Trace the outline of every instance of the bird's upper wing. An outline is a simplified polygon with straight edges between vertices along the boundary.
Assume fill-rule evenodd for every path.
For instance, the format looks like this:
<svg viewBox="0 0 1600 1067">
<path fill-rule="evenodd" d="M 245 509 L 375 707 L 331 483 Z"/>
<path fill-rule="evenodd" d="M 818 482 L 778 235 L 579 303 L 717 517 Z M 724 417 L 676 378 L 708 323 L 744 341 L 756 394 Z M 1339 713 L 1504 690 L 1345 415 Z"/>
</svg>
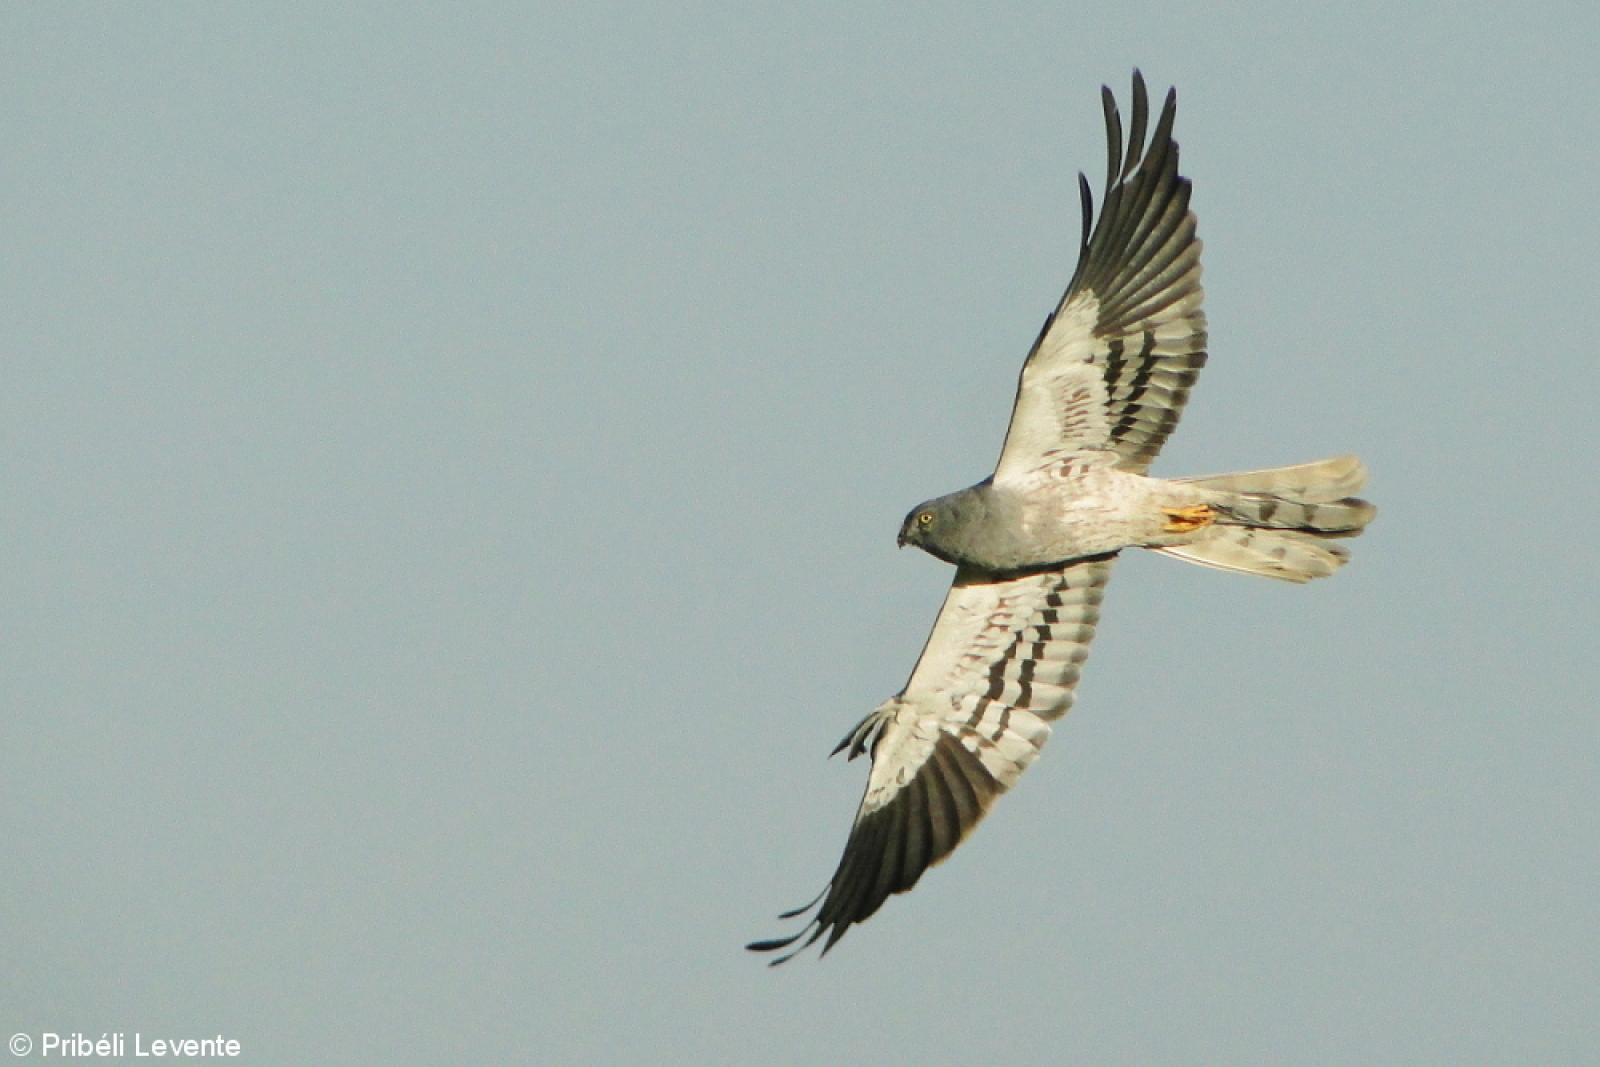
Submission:
<svg viewBox="0 0 1600 1067">
<path fill-rule="evenodd" d="M 1091 641 L 1113 556 L 1012 576 L 998 576 L 961 566 L 906 688 L 866 718 L 837 746 L 852 758 L 871 748 L 872 770 L 841 860 L 808 925 L 790 938 L 752 943 L 751 950 L 772 951 L 798 945 L 781 962 L 825 935 L 824 953 L 853 925 L 870 917 L 890 894 L 910 890 L 928 867 L 945 859 L 986 812 L 996 797 L 1016 782 L 1050 734 L 1049 722 L 1066 713 Z M 805 913 L 816 901 L 783 917 Z"/>
<path fill-rule="evenodd" d="M 1059 305 L 1045 323 L 1022 369 L 1013 413 L 995 475 L 998 482 L 1026 474 L 1074 452 L 1109 450 L 1120 468 L 1143 473 L 1175 426 L 1191 387 L 1206 359 L 1199 242 L 1194 214 L 1189 210 L 1190 182 L 1178 173 L 1178 146 L 1171 138 L 1176 94 L 1170 90 L 1147 148 L 1144 143 L 1148 106 L 1143 76 L 1134 72 L 1132 125 L 1125 152 L 1120 118 L 1111 90 L 1103 89 L 1109 163 L 1101 214 L 1090 230 L 1093 202 L 1086 177 L 1079 175 L 1084 230 L 1077 269 Z"/>
</svg>

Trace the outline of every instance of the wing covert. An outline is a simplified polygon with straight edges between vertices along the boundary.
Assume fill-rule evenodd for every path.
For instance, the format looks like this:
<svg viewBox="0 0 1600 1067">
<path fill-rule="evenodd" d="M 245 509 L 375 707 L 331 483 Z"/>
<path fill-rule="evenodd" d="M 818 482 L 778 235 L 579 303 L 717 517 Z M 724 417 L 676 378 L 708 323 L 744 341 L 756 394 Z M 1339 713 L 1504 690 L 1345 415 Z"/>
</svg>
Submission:
<svg viewBox="0 0 1600 1067">
<path fill-rule="evenodd" d="M 792 950 L 772 962 L 781 963 L 825 936 L 824 953 L 854 924 L 869 918 L 890 895 L 912 889 L 927 868 L 945 859 L 1035 758 L 1050 732 L 1049 722 L 1066 713 L 1093 634 L 1113 557 L 1098 557 L 1043 571 L 998 576 L 961 567 L 915 668 L 904 690 L 861 721 L 837 746 L 852 759 L 870 750 L 873 766 L 840 863 L 822 896 L 784 918 L 818 908 L 805 927 L 791 937 L 751 943 L 754 951 Z"/>
<path fill-rule="evenodd" d="M 1121 119 L 1111 90 L 1102 89 L 1108 144 L 1108 168 L 1101 212 L 1091 227 L 1093 200 L 1086 177 L 1079 176 L 1084 226 L 1077 268 L 1056 310 L 1048 317 L 1022 369 L 1011 420 L 996 471 L 997 480 L 1023 475 L 1073 452 L 1110 450 L 1121 468 L 1143 473 L 1175 427 L 1189 392 L 1207 358 L 1196 219 L 1189 207 L 1191 182 L 1178 173 L 1178 145 L 1172 138 L 1176 93 L 1170 90 L 1147 146 L 1144 142 L 1149 107 L 1143 76 L 1134 71 L 1130 134 L 1124 147 Z"/>
</svg>

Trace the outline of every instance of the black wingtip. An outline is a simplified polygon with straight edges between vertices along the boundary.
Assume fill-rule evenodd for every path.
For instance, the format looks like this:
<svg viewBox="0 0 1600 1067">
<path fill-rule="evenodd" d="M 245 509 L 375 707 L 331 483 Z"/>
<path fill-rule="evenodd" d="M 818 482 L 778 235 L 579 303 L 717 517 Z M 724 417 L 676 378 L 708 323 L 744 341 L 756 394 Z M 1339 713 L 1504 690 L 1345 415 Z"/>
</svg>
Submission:
<svg viewBox="0 0 1600 1067">
<path fill-rule="evenodd" d="M 1090 184 L 1085 174 L 1079 171 L 1079 182 L 1081 213 L 1081 223 L 1080 256 L 1087 248 L 1092 232 L 1093 210 L 1093 196 Z"/>
<path fill-rule="evenodd" d="M 762 953 L 778 951 L 801 943 L 788 953 L 769 962 L 770 967 L 783 963 L 809 946 L 822 933 L 822 928 L 813 920 L 792 936 L 784 938 L 764 939 L 748 943 L 745 947 L 748 951 Z M 799 907 L 780 914 L 779 920 L 789 920 L 803 915 L 817 905 L 831 888 L 831 882 L 810 901 Z M 809 934 L 809 939 L 802 941 Z"/>
<path fill-rule="evenodd" d="M 826 892 L 828 887 L 824 887 L 822 891 L 810 901 L 799 907 L 782 913 L 777 917 L 781 920 L 787 920 L 801 916 L 815 906 Z"/>
<path fill-rule="evenodd" d="M 1102 86 L 1104 120 L 1107 131 L 1108 150 L 1106 188 L 1110 189 L 1116 184 L 1122 164 L 1122 130 L 1121 119 L 1114 94 L 1109 87 Z"/>
<path fill-rule="evenodd" d="M 745 946 L 748 951 L 763 953 L 777 951 L 787 947 L 798 939 L 798 935 L 794 938 L 753 942 Z M 778 966 L 786 962 L 798 953 L 798 949 L 766 962 L 769 968 Z"/>
<path fill-rule="evenodd" d="M 787 938 L 762 940 L 749 943 L 745 946 L 748 951 L 761 953 L 791 949 L 784 954 L 768 962 L 768 967 L 777 966 L 788 961 L 813 944 L 821 934 L 823 928 L 811 924 L 794 935 Z"/>
</svg>

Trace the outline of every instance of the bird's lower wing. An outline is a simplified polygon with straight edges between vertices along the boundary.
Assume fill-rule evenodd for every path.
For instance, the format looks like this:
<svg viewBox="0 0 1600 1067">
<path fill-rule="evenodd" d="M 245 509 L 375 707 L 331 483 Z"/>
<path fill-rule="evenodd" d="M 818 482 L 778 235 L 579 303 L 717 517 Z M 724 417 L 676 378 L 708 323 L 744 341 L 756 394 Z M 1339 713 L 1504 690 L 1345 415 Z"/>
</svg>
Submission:
<svg viewBox="0 0 1600 1067">
<path fill-rule="evenodd" d="M 1093 635 L 1112 557 L 1100 557 L 1046 570 L 999 576 L 963 567 L 957 575 L 906 689 L 864 719 L 837 747 L 853 758 L 870 749 L 873 767 L 838 868 L 818 900 L 783 917 L 794 917 L 821 903 L 807 925 L 792 937 L 750 944 L 755 951 L 793 950 L 773 961 L 779 963 L 825 936 L 824 953 L 853 925 L 871 916 L 889 895 L 910 890 L 926 869 L 947 857 L 1034 759 L 1050 732 L 1049 722 L 1066 713 Z"/>
</svg>

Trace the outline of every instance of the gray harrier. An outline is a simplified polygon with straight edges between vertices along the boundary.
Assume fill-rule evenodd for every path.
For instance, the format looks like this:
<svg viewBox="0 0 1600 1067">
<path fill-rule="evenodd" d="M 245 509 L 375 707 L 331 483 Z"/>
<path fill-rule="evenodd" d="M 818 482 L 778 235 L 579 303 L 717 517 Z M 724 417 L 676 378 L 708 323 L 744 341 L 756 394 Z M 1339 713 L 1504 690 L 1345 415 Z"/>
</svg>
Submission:
<svg viewBox="0 0 1600 1067">
<path fill-rule="evenodd" d="M 1075 275 L 1023 364 L 1009 427 L 994 475 L 976 485 L 919 505 L 905 519 L 898 538 L 957 566 L 953 584 L 906 687 L 867 716 L 834 750 L 871 754 L 872 769 L 841 860 L 823 895 L 784 919 L 821 907 L 795 936 L 750 944 L 758 952 L 793 948 L 779 963 L 826 935 L 823 951 L 949 854 L 1036 757 L 1054 721 L 1069 710 L 1113 561 L 1121 549 L 1139 547 L 1219 569 L 1300 582 L 1332 574 L 1348 557 L 1336 540 L 1359 534 L 1376 510 L 1353 496 L 1366 480 L 1363 465 L 1351 455 L 1298 466 L 1199 478 L 1157 479 L 1144 473 L 1175 425 L 1206 357 L 1199 243 L 1174 140 L 1175 92 L 1169 92 L 1147 146 L 1147 89 L 1136 70 L 1128 145 L 1112 93 L 1102 90 L 1110 159 L 1101 213 L 1091 230 L 1093 203 L 1087 180 L 1080 175 L 1083 233 Z"/>
</svg>

